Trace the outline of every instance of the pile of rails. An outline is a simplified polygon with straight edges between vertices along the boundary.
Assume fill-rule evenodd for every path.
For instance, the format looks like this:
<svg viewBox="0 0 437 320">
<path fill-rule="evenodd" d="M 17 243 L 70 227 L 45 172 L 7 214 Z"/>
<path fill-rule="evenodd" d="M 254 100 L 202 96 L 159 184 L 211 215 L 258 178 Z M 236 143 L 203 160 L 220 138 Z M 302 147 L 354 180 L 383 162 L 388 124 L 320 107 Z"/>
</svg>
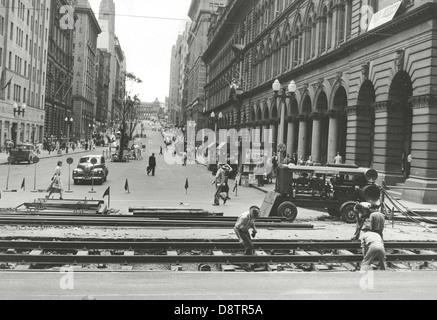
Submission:
<svg viewBox="0 0 437 320">
<path fill-rule="evenodd" d="M 98 214 L 102 215 L 107 214 L 107 207 L 103 200 L 86 199 L 76 200 L 72 199 L 66 200 L 44 199 L 39 199 L 32 202 L 27 202 L 16 208 L 19 209 L 24 208 L 28 212 L 32 212 L 39 213 L 37 212 L 54 213 L 64 213 L 68 214 L 71 213 L 75 213 L 87 215 L 94 214 Z"/>
<path fill-rule="evenodd" d="M 237 219 L 236 217 L 225 217 L 221 214 L 212 213 L 202 210 L 191 209 L 147 208 L 131 208 L 132 215 L 108 215 L 73 213 L 70 211 L 52 209 L 54 210 L 11 212 L 3 212 L 0 216 L 0 225 L 33 225 L 56 226 L 86 226 L 109 227 L 150 228 L 179 228 L 224 229 L 233 229 Z M 257 222 L 257 228 L 290 230 L 299 229 L 314 229 L 313 225 L 300 223 L 289 223 L 285 220 L 280 218 L 267 218 L 261 219 Z"/>
</svg>

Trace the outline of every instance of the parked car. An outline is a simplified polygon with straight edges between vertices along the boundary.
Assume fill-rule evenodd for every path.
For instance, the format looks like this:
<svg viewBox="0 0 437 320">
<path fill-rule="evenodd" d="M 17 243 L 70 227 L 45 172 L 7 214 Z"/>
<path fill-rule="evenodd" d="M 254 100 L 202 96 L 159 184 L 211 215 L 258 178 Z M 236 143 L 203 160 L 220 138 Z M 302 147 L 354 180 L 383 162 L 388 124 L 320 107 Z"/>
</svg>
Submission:
<svg viewBox="0 0 437 320">
<path fill-rule="evenodd" d="M 37 157 L 36 151 L 34 145 L 32 144 L 18 144 L 16 148 L 12 149 L 10 154 L 14 159 L 14 163 L 27 162 L 30 164 L 33 163 L 34 158 Z"/>
<path fill-rule="evenodd" d="M 84 181 L 94 181 L 94 183 L 102 184 L 107 181 L 107 179 L 109 172 L 105 159 L 102 155 L 97 155 L 93 156 L 82 156 L 77 167 L 73 172 L 73 176 L 74 184 L 76 185 Z M 96 160 L 95 164 L 92 163 L 92 159 Z"/>
</svg>

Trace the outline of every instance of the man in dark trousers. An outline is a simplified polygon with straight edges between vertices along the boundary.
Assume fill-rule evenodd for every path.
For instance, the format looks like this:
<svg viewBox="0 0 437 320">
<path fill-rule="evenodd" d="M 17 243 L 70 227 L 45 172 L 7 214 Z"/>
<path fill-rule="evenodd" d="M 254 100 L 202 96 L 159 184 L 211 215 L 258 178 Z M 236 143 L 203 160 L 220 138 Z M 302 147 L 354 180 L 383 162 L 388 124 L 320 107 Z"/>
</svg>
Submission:
<svg viewBox="0 0 437 320">
<path fill-rule="evenodd" d="M 155 154 L 151 154 L 153 155 L 149 158 L 149 167 L 147 169 L 147 174 L 149 175 L 151 171 L 153 177 L 154 175 L 155 177 L 156 161 Z"/>
<path fill-rule="evenodd" d="M 255 224 L 255 220 L 259 218 L 260 213 L 260 209 L 256 206 L 252 206 L 249 211 L 244 213 L 239 217 L 235 226 L 234 230 L 241 244 L 243 244 L 245 249 L 245 255 L 254 255 L 254 248 L 250 233 L 249 234 L 249 230 L 253 228 L 252 237 L 255 238 L 257 231 Z"/>
</svg>

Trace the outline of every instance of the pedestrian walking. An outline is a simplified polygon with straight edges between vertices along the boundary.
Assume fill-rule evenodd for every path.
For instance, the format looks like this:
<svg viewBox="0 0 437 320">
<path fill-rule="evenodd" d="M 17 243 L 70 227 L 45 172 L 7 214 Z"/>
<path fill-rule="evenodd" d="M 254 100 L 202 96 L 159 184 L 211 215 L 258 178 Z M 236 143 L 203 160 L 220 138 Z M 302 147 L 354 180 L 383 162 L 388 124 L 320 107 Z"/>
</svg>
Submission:
<svg viewBox="0 0 437 320">
<path fill-rule="evenodd" d="M 222 204 L 226 204 L 227 200 L 228 199 L 221 194 L 223 189 L 225 185 L 225 173 L 223 169 L 223 164 L 219 162 L 218 166 L 218 170 L 215 179 L 212 184 L 216 186 L 216 192 L 214 196 L 214 202 L 213 206 L 219 206 L 220 204 L 220 199 L 221 199 L 225 202 Z"/>
<path fill-rule="evenodd" d="M 156 160 L 154 152 L 150 158 L 149 156 L 149 165 L 147 169 L 147 175 L 150 175 L 151 172 L 153 177 L 154 175 L 155 177 L 156 164 Z"/>
<path fill-rule="evenodd" d="M 376 233 L 371 231 L 371 226 L 364 226 L 363 230 L 364 234 L 361 241 L 362 245 L 364 259 L 361 265 L 361 271 L 368 271 L 371 267 L 373 261 L 379 261 L 379 270 L 386 270 L 386 254 L 385 250 L 384 243 L 380 235 Z"/>
<path fill-rule="evenodd" d="M 160 151 L 159 155 L 163 155 L 163 148 L 161 145 L 160 150 Z"/>
<path fill-rule="evenodd" d="M 226 193 L 226 196 L 227 200 L 231 200 L 231 198 L 229 196 L 230 189 L 228 183 L 229 177 L 231 173 L 233 170 L 231 166 L 227 164 L 223 166 L 223 170 L 225 171 L 225 184 L 223 188 L 222 192 Z"/>
<path fill-rule="evenodd" d="M 63 162 L 59 161 L 55 170 L 55 172 L 51 180 L 52 180 L 47 190 L 49 193 L 46 199 L 49 199 L 52 194 L 55 193 L 59 193 L 60 195 L 60 200 L 63 200 L 63 194 L 62 196 L 63 189 L 61 179 L 61 168 L 63 164 Z"/>
<path fill-rule="evenodd" d="M 260 210 L 258 206 L 252 206 L 249 211 L 242 214 L 238 219 L 235 225 L 234 230 L 239 240 L 240 244 L 243 244 L 245 249 L 245 255 L 249 255 L 249 256 L 254 254 L 254 248 L 250 233 L 249 232 L 250 229 L 253 229 L 252 236 L 254 238 L 256 237 L 257 231 L 255 224 L 255 220 L 259 218 Z"/>
<path fill-rule="evenodd" d="M 255 172 L 255 176 L 258 182 L 258 187 L 263 187 L 264 185 L 264 178 L 265 166 L 263 158 L 261 156 L 256 164 Z"/>
<path fill-rule="evenodd" d="M 371 213 L 369 218 L 371 231 L 376 233 L 380 235 L 382 239 L 384 239 L 383 234 L 383 233 L 385 226 L 385 222 L 386 218 L 384 214 L 379 211 L 374 211 L 376 212 Z"/>
</svg>

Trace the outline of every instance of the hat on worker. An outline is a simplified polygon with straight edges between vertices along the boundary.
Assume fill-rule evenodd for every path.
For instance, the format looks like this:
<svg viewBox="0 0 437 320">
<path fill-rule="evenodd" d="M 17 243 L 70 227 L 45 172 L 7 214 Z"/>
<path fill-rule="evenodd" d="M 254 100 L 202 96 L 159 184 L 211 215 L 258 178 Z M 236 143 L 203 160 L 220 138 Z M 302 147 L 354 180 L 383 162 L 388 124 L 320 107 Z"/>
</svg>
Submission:
<svg viewBox="0 0 437 320">
<path fill-rule="evenodd" d="M 257 216 L 259 216 L 260 212 L 260 208 L 256 206 L 253 206 L 250 208 L 250 212 Z"/>
</svg>

